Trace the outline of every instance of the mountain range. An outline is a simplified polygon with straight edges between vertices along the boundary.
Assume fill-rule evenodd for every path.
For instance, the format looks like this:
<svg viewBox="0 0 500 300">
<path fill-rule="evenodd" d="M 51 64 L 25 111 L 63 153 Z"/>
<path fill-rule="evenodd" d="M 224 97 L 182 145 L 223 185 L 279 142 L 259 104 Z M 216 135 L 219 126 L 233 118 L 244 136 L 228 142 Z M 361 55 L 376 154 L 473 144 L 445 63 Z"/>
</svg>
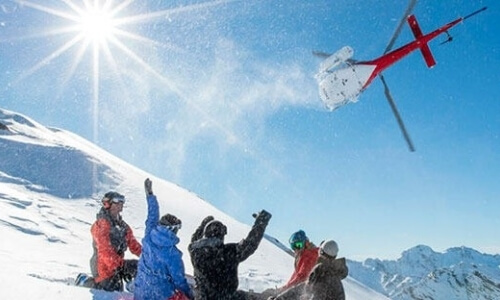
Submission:
<svg viewBox="0 0 500 300">
<path fill-rule="evenodd" d="M 350 276 L 378 292 L 385 295 L 394 300 L 438 299 L 455 300 L 487 300 L 500 299 L 500 255 L 493 255 L 481 253 L 473 249 L 465 247 L 458 247 L 450 248 L 443 253 L 433 251 L 429 246 L 419 245 L 403 252 L 401 257 L 396 260 L 390 260 L 368 259 L 363 262 L 349 261 Z"/>
</svg>

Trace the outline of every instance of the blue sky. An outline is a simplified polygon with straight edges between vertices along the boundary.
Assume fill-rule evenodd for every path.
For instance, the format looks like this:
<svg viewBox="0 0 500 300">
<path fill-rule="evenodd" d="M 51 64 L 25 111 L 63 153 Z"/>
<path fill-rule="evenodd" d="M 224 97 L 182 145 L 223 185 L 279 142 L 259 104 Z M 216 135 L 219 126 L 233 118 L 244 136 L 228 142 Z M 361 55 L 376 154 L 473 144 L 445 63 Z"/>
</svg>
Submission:
<svg viewBox="0 0 500 300">
<path fill-rule="evenodd" d="M 81 41 L 69 46 L 80 31 L 60 31 L 77 23 L 61 13 L 78 15 L 70 6 L 84 7 L 84 1 L 0 1 L 0 106 L 25 114 L 44 124 L 73 131 L 138 167 L 182 186 L 240 220 L 246 220 L 252 212 L 265 208 L 275 215 L 268 232 L 283 241 L 296 229 L 304 229 L 314 242 L 332 238 L 338 241 L 342 255 L 355 259 L 370 257 L 397 258 L 402 251 L 418 244 L 426 244 L 439 251 L 455 246 L 465 245 L 489 253 L 500 253 L 497 236 L 500 189 L 498 182 L 500 175 L 500 68 L 499 5 L 496 1 L 418 1 L 414 11 L 424 33 L 485 6 L 489 9 L 450 30 L 455 41 L 439 46 L 445 35 L 429 43 L 438 65 L 428 70 L 419 52 L 413 53 L 384 73 L 417 150 L 409 153 L 384 96 L 381 83 L 376 79 L 357 101 L 329 113 L 320 101 L 314 76 L 321 60 L 311 55 L 312 50 L 332 52 L 346 45 L 353 47 L 356 60 L 370 60 L 381 55 L 407 5 L 405 1 L 163 1 L 129 1 L 113 18 L 125 21 L 115 27 L 129 34 L 115 35 L 117 41 L 95 53 Z M 399 46 L 413 39 L 406 25 L 395 45 Z"/>
</svg>

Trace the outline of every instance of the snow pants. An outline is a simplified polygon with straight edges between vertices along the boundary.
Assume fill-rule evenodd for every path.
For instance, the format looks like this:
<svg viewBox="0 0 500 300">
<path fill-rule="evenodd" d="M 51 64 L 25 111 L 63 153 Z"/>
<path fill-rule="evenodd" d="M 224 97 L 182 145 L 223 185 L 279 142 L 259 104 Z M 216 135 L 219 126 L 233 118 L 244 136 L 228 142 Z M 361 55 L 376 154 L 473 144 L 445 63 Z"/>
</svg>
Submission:
<svg viewBox="0 0 500 300">
<path fill-rule="evenodd" d="M 128 281 L 132 280 L 136 276 L 137 272 L 138 260 L 134 259 L 126 260 L 125 259 L 123 267 L 119 269 L 121 270 L 116 270 L 114 275 L 106 279 L 99 282 L 95 282 L 94 278 L 90 278 L 85 282 L 84 286 L 90 288 L 99 289 L 109 291 L 123 291 L 123 280 Z"/>
</svg>

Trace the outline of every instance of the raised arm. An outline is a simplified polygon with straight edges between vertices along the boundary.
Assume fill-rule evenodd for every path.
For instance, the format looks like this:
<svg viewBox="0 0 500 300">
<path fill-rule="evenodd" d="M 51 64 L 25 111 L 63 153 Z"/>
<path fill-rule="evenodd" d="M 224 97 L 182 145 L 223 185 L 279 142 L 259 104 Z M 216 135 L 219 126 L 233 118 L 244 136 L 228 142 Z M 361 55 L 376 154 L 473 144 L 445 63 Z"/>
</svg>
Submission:
<svg viewBox="0 0 500 300">
<path fill-rule="evenodd" d="M 211 221 L 215 219 L 214 218 L 213 216 L 207 216 L 201 223 L 194 233 L 193 233 L 191 241 L 192 243 L 202 238 L 203 236 L 204 229 L 206 225 L 207 224 Z"/>
<path fill-rule="evenodd" d="M 152 229 L 158 224 L 159 218 L 159 205 L 156 197 L 153 193 L 152 188 L 152 181 L 148 178 L 147 178 L 144 183 L 147 200 L 148 208 L 148 212 L 146 222 L 145 221 L 146 226 L 145 235 L 149 234 Z"/>
<path fill-rule="evenodd" d="M 255 252 L 258 247 L 263 236 L 268 223 L 272 216 L 269 212 L 263 210 L 256 216 L 254 224 L 252 228 L 246 238 L 241 241 L 237 244 L 237 252 L 238 260 L 241 262 L 245 260 Z"/>
</svg>

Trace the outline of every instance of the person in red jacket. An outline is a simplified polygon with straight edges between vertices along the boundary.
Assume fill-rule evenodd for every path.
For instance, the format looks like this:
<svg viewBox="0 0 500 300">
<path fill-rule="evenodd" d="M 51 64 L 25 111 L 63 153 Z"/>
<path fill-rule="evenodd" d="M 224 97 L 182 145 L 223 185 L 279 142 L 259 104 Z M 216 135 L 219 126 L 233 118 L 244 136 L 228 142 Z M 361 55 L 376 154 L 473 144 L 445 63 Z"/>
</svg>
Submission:
<svg viewBox="0 0 500 300">
<path fill-rule="evenodd" d="M 299 230 L 291 235 L 289 241 L 291 249 L 294 251 L 295 260 L 294 267 L 294 271 L 286 284 L 279 288 L 273 288 L 265 290 L 260 294 L 260 298 L 265 299 L 275 299 L 277 295 L 298 285 L 303 283 L 308 279 L 309 275 L 317 262 L 319 254 L 318 253 L 319 248 L 314 245 L 308 238 L 303 230 Z"/>
<path fill-rule="evenodd" d="M 308 238 L 303 230 L 300 230 L 291 235 L 289 242 L 291 247 L 295 254 L 295 260 L 294 271 L 289 280 L 280 290 L 285 290 L 300 283 L 305 282 L 316 263 L 318 258 L 318 249 Z"/>
<path fill-rule="evenodd" d="M 82 273 L 76 278 L 76 284 L 82 286 L 110 291 L 123 291 L 123 284 L 122 279 L 128 282 L 134 278 L 137 272 L 138 259 L 124 259 L 125 252 L 129 250 L 134 254 L 139 257 L 142 250 L 141 244 L 135 238 L 131 228 L 122 218 L 120 214 L 122 210 L 125 200 L 124 196 L 116 192 L 109 192 L 104 195 L 102 202 L 103 206 L 97 215 L 96 220 L 91 228 L 91 232 L 93 239 L 93 245 L 94 253 L 90 260 L 90 264 L 93 277 L 89 277 Z"/>
</svg>

